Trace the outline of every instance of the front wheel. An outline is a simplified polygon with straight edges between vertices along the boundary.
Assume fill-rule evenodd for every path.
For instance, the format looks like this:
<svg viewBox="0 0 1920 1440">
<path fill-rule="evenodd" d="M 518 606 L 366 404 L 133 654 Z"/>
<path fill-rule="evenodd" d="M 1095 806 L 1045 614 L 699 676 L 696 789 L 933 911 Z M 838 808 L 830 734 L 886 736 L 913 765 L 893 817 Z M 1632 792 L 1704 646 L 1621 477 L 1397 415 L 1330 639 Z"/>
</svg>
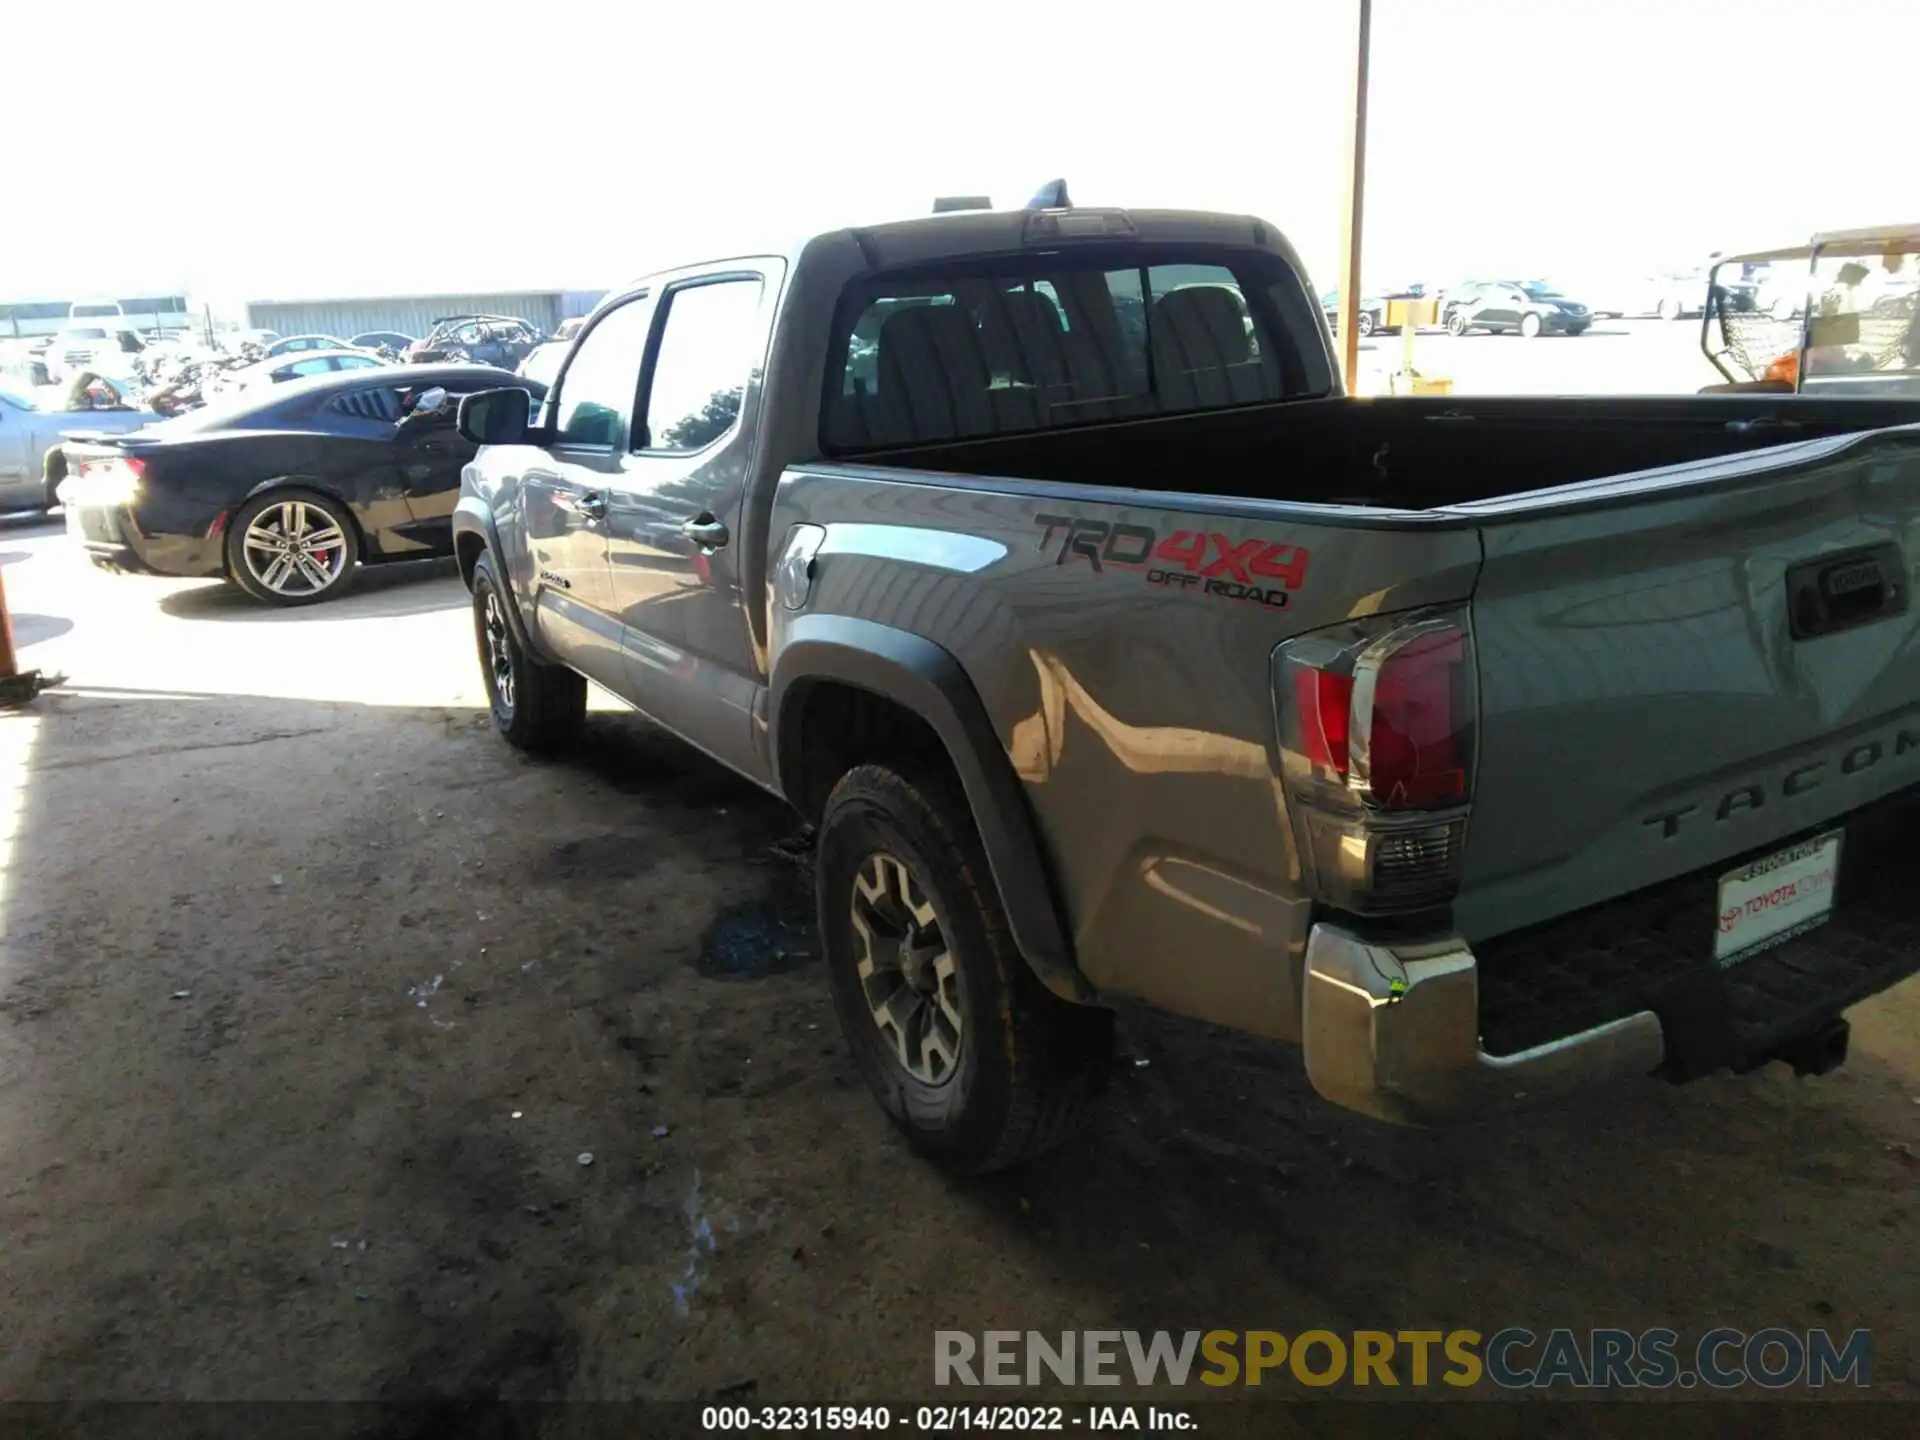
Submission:
<svg viewBox="0 0 1920 1440">
<path fill-rule="evenodd" d="M 586 715 L 586 680 L 573 671 L 539 662 L 525 652 L 508 619 L 507 606 L 512 602 L 494 572 L 491 559 L 483 554 L 476 562 L 472 578 L 472 604 L 477 649 L 495 728 L 515 747 L 535 754 L 548 754 L 567 748 L 579 738 Z"/>
<path fill-rule="evenodd" d="M 1375 323 L 1373 315 L 1369 312 L 1362 311 L 1359 316 L 1357 322 L 1357 329 L 1360 336 L 1365 337 L 1371 336 L 1375 330 Z"/>
<path fill-rule="evenodd" d="M 1529 339 L 1538 337 L 1542 333 L 1543 325 L 1541 317 L 1536 313 L 1528 313 L 1521 318 L 1519 326 L 1519 333 L 1524 337 Z"/>
<path fill-rule="evenodd" d="M 311 491 L 274 491 L 244 505 L 229 524 L 226 546 L 228 569 L 234 580 L 253 598 L 279 606 L 303 606 L 336 597 L 350 586 L 358 556 L 358 534 L 343 505 Z"/>
<path fill-rule="evenodd" d="M 916 1150 L 961 1173 L 981 1174 L 1013 1165 L 1059 1145 L 1079 1127 L 1111 1064 L 1113 1014 L 1107 1010 L 1074 1005 L 1049 993 L 1029 968 L 1014 942 L 966 803 L 958 788 L 936 771 L 905 774 L 879 766 L 861 766 L 841 778 L 828 799 L 819 833 L 816 879 L 818 919 L 839 1021 L 864 1077 L 882 1107 Z"/>
<path fill-rule="evenodd" d="M 1469 327 L 1468 321 L 1464 313 L 1456 310 L 1446 316 L 1445 327 L 1448 334 L 1455 337 L 1465 336 Z"/>
</svg>

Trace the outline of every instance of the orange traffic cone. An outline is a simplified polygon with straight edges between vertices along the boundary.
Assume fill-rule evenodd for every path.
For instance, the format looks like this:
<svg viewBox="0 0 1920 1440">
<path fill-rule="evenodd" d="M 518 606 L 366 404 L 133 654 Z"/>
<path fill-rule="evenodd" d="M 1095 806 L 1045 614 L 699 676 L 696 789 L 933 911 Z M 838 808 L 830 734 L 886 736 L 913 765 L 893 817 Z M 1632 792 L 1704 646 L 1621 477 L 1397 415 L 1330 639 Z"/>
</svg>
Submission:
<svg viewBox="0 0 1920 1440">
<path fill-rule="evenodd" d="M 43 687 L 41 674 L 37 669 L 23 673 L 18 670 L 10 610 L 6 603 L 4 581 L 0 578 L 0 706 L 17 706 L 33 699 Z"/>
</svg>

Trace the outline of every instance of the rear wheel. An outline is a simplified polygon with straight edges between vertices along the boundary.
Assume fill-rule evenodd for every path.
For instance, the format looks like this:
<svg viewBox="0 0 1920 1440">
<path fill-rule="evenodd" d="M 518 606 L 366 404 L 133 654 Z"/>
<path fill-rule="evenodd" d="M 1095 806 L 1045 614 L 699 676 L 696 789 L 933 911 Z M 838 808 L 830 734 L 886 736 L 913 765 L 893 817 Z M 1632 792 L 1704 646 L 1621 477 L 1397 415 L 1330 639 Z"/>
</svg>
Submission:
<svg viewBox="0 0 1920 1440">
<path fill-rule="evenodd" d="M 533 753 L 554 753 L 576 742 L 584 725 L 586 709 L 586 680 L 573 671 L 539 662 L 524 652 L 508 618 L 507 606 L 512 602 L 495 575 L 490 557 L 484 554 L 476 561 L 472 579 L 472 601 L 477 649 L 495 727 L 514 747 Z"/>
<path fill-rule="evenodd" d="M 1375 323 L 1373 315 L 1369 312 L 1361 311 L 1356 323 L 1359 335 L 1363 337 L 1371 336 L 1375 329 Z"/>
<path fill-rule="evenodd" d="M 844 775 L 828 798 L 820 828 L 816 877 L 819 924 L 841 1027 L 872 1093 L 915 1149 L 958 1171 L 977 1174 L 1005 1168 L 1055 1147 L 1078 1128 L 1105 1081 L 1111 1061 L 1113 1014 L 1059 1000 L 1038 981 L 1015 945 L 966 803 L 954 784 L 936 771 L 904 774 L 879 766 L 861 766 Z"/>
<path fill-rule="evenodd" d="M 281 606 L 301 606 L 336 597 L 350 586 L 358 556 L 358 533 L 341 503 L 308 491 L 285 490 L 262 495 L 241 508 L 229 525 L 226 546 L 229 572 L 242 589 L 258 600 Z"/>
<path fill-rule="evenodd" d="M 1542 333 L 1543 325 L 1541 317 L 1536 313 L 1529 313 L 1522 316 L 1519 325 L 1519 333 L 1526 338 L 1536 338 Z"/>
</svg>

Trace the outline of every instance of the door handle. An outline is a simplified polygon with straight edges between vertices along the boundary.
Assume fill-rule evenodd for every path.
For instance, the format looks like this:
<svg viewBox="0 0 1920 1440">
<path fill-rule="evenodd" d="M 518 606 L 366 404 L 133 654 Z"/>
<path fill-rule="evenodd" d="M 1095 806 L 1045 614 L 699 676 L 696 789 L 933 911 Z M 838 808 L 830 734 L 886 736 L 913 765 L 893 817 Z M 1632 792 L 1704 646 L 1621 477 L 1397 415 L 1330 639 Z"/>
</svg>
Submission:
<svg viewBox="0 0 1920 1440">
<path fill-rule="evenodd" d="M 682 534 L 704 548 L 712 549 L 724 546 L 730 538 L 728 530 L 724 523 L 708 516 L 687 521 L 679 528 Z"/>
</svg>

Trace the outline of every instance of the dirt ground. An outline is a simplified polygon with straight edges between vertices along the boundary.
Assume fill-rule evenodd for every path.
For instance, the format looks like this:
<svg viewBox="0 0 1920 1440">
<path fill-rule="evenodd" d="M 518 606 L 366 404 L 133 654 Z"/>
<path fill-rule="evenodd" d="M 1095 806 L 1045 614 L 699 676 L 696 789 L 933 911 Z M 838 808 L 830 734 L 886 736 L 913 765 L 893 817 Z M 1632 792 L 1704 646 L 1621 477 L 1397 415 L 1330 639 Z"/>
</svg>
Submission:
<svg viewBox="0 0 1920 1440">
<path fill-rule="evenodd" d="M 1220 1032 L 1129 1014 L 1110 1098 L 1086 1138 L 1023 1173 L 958 1184 L 907 1155 L 856 1081 L 808 935 L 809 902 L 784 809 L 623 711 L 595 712 L 584 752 L 567 763 L 533 764 L 506 748 L 480 712 L 462 591 L 442 570 L 295 617 L 248 610 L 216 588 L 92 575 L 43 526 L 0 534 L 0 555 L 28 663 L 67 669 L 69 685 L 0 722 L 0 1398 L 731 1398 L 763 1403 L 926 1398 L 935 1330 L 1642 1326 L 1873 1329 L 1875 1394 L 1920 1399 L 1913 1251 L 1920 1116 L 1920 989 L 1912 983 L 1856 1011 L 1853 1060 L 1835 1076 L 1798 1082 L 1782 1069 L 1688 1086 L 1630 1085 L 1563 1110 L 1441 1135 L 1382 1130 L 1316 1101 L 1294 1056 Z"/>
</svg>

